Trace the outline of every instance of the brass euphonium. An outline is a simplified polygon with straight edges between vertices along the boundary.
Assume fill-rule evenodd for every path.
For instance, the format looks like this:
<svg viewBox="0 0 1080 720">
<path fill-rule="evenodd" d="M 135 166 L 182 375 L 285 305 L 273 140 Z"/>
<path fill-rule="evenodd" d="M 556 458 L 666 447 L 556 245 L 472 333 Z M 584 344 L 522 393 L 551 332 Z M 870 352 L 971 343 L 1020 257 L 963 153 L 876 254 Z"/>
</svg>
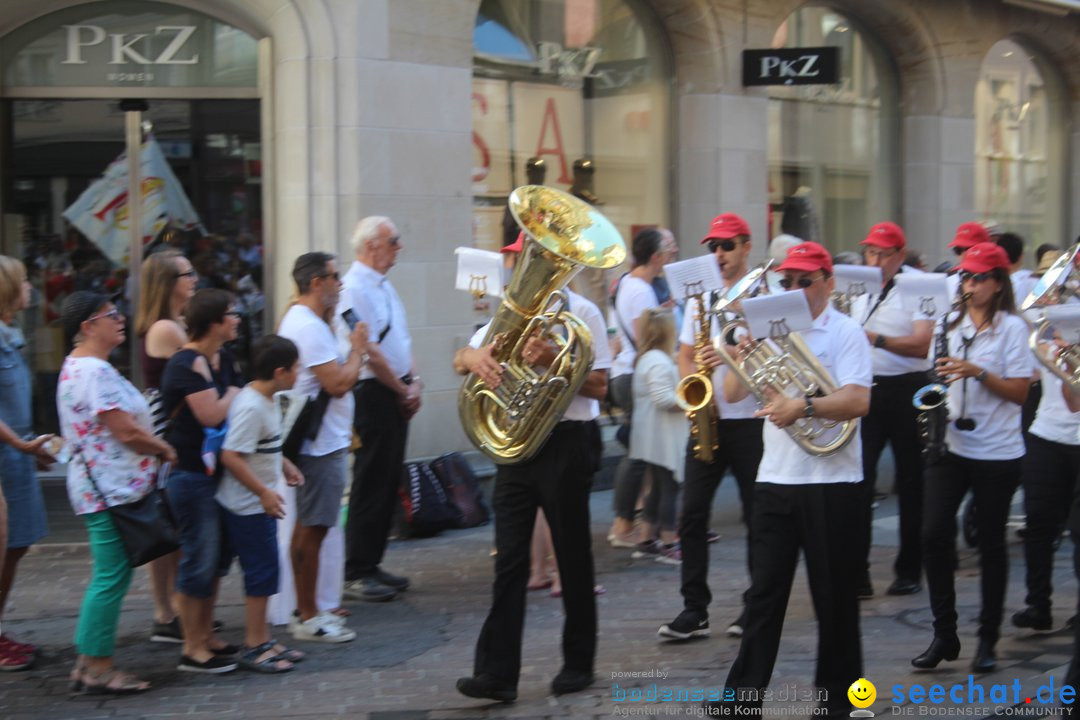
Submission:
<svg viewBox="0 0 1080 720">
<path fill-rule="evenodd" d="M 585 323 L 567 310 L 568 299 L 562 288 L 584 267 L 606 269 L 619 265 L 626 256 L 626 248 L 616 228 L 589 204 L 560 190 L 541 186 L 522 186 L 512 192 L 509 201 L 510 212 L 524 232 L 525 242 L 513 275 L 483 341 L 483 346 L 494 344 L 494 358 L 503 367 L 502 382 L 492 389 L 475 374 L 467 376 L 459 393 L 459 416 L 469 440 L 498 465 L 525 462 L 540 450 L 587 377 L 593 361 L 592 337 Z M 535 368 L 523 359 L 524 344 L 536 333 L 556 344 L 557 356 L 547 368 Z"/>
<path fill-rule="evenodd" d="M 697 365 L 696 371 L 681 379 L 676 389 L 676 404 L 685 411 L 691 423 L 691 436 L 694 441 L 694 457 L 703 462 L 711 463 L 718 446 L 717 426 L 718 416 L 717 408 L 714 402 L 714 389 L 708 368 L 698 360 L 699 354 L 710 342 L 710 322 L 711 312 L 705 308 L 704 292 L 688 296 L 697 300 L 695 319 L 696 326 L 694 352 Z"/>
<path fill-rule="evenodd" d="M 727 348 L 728 344 L 734 345 L 737 331 L 747 332 L 748 328 L 742 317 L 737 315 L 725 324 L 720 334 L 714 341 L 714 347 L 738 379 L 765 406 L 773 393 L 797 397 L 820 397 L 838 390 L 834 381 L 797 333 L 788 331 L 781 326 L 775 327 L 769 338 L 758 342 L 741 358 L 732 357 Z M 801 449 L 811 455 L 822 457 L 834 454 L 842 449 L 853 437 L 857 427 L 855 420 L 835 421 L 812 417 L 799 419 L 784 429 Z M 730 290 L 713 309 L 721 314 L 730 312 L 728 308 L 762 290 L 772 260 L 753 270 Z"/>
<path fill-rule="evenodd" d="M 1075 265 L 1080 246 L 1079 242 L 1056 260 L 1049 270 L 1043 275 L 1020 307 L 1033 329 L 1029 337 L 1029 346 L 1037 358 L 1048 370 L 1075 390 L 1080 390 L 1080 343 L 1072 343 L 1060 348 L 1053 348 L 1053 326 L 1046 311 L 1039 312 L 1034 319 L 1028 318 L 1028 311 L 1037 311 L 1041 308 L 1065 303 L 1071 298 L 1080 297 L 1080 274 Z"/>
</svg>

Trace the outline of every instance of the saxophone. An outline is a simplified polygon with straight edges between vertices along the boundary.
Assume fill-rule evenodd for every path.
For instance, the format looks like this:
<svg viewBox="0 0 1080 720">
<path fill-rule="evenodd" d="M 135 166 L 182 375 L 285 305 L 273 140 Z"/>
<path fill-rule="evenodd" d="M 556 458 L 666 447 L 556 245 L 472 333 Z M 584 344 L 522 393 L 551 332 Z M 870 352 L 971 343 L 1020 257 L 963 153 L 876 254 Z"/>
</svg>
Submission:
<svg viewBox="0 0 1080 720">
<path fill-rule="evenodd" d="M 948 356 L 947 335 L 948 316 L 967 300 L 970 294 L 961 292 L 941 320 L 941 328 L 935 337 L 935 341 L 932 366 L 928 373 L 930 383 L 920 388 L 913 396 L 913 406 L 920 411 L 917 417 L 917 426 L 923 446 L 922 457 L 925 465 L 934 465 L 943 458 L 948 448 L 945 438 L 948 419 L 947 397 L 948 389 L 943 377 L 937 372 L 937 360 Z"/>
<path fill-rule="evenodd" d="M 685 411 L 691 423 L 691 436 L 694 441 L 693 453 L 696 459 L 710 464 L 718 447 L 717 426 L 718 414 L 714 399 L 714 390 L 710 375 L 710 370 L 700 360 L 700 352 L 710 344 L 710 313 L 705 309 L 704 292 L 688 296 L 698 301 L 695 317 L 696 326 L 694 352 L 697 366 L 696 371 L 681 379 L 676 389 L 676 404 Z"/>
</svg>

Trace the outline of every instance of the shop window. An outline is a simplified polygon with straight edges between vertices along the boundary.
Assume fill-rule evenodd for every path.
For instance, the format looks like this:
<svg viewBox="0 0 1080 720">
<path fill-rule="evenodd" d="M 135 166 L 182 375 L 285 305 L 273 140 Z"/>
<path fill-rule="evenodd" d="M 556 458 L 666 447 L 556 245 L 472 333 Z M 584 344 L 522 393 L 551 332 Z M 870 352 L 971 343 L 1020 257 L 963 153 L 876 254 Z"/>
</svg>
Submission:
<svg viewBox="0 0 1080 720">
<path fill-rule="evenodd" d="M 638 4 L 620 0 L 482 0 L 474 33 L 473 142 L 474 245 L 495 250 L 516 233 L 512 224 L 503 227 L 506 199 L 512 188 L 526 183 L 525 165 L 531 156 L 544 159 L 546 185 L 568 190 L 596 202 L 627 238 L 638 224 L 669 224 L 670 70 L 665 45 L 655 29 L 658 23 L 644 18 Z"/>
<path fill-rule="evenodd" d="M 779 26 L 772 43 L 775 48 L 834 46 L 840 49 L 840 82 L 830 85 L 776 86 L 769 89 L 768 136 L 769 188 L 771 236 L 784 233 L 819 242 L 834 252 L 854 248 L 873 223 L 897 217 L 896 145 L 898 132 L 895 74 L 883 53 L 851 19 L 826 8 L 806 7 L 792 14 Z"/>
<path fill-rule="evenodd" d="M 1054 149 L 1060 142 L 1062 123 L 1054 101 L 1053 87 L 1048 87 L 1033 55 L 1012 40 L 1002 40 L 994 45 L 983 60 L 975 95 L 975 205 L 978 219 L 996 221 L 1006 230 L 1020 234 L 1031 248 L 1047 242 L 1058 245 L 1063 241 L 1062 173 L 1059 155 Z"/>
</svg>

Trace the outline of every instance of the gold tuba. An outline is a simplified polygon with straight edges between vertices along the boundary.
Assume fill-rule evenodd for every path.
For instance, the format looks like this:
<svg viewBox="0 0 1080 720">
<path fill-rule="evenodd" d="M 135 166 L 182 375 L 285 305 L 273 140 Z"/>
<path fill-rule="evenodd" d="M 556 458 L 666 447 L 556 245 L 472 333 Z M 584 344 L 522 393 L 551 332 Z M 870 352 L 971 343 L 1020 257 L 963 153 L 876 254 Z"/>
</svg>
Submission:
<svg viewBox="0 0 1080 720">
<path fill-rule="evenodd" d="M 714 390 L 709 369 L 699 362 L 696 371 L 681 379 L 676 389 L 676 404 L 685 411 L 691 423 L 691 435 L 694 440 L 694 457 L 703 462 L 711 463 L 718 446 L 717 428 L 718 412 L 714 400 Z M 695 357 L 710 341 L 710 321 L 711 311 L 705 309 L 704 292 L 688 296 L 697 300 L 695 343 Z"/>
<path fill-rule="evenodd" d="M 723 326 L 721 334 L 714 340 L 714 347 L 734 374 L 762 405 L 767 404 L 770 391 L 795 397 L 820 397 L 838 390 L 834 381 L 796 332 L 787 331 L 782 325 L 775 326 L 768 339 L 757 342 L 741 360 L 728 353 L 727 344 L 732 344 L 740 330 L 745 334 L 749 331 L 745 321 L 737 314 Z M 811 455 L 822 457 L 834 454 L 843 448 L 854 436 L 857 426 L 855 420 L 835 421 L 812 417 L 802 418 L 784 429 L 801 449 Z M 756 268 L 730 289 L 714 308 L 719 313 L 729 313 L 732 305 L 757 293 L 764 287 L 770 262 Z"/>
<path fill-rule="evenodd" d="M 1073 343 L 1056 350 L 1051 347 L 1054 334 L 1052 323 L 1047 312 L 1038 310 L 1049 306 L 1063 304 L 1071 298 L 1080 297 L 1080 272 L 1075 265 L 1080 246 L 1079 242 L 1056 260 L 1049 270 L 1045 272 L 1020 307 L 1033 329 L 1029 337 L 1029 346 L 1039 361 L 1051 372 L 1075 390 L 1080 390 L 1080 343 Z M 1027 316 L 1028 311 L 1037 311 L 1033 319 Z"/>
<path fill-rule="evenodd" d="M 523 186 L 512 191 L 508 206 L 526 238 L 513 275 L 483 341 L 484 346 L 494 343 L 494 359 L 503 366 L 502 382 L 492 390 L 475 373 L 467 376 L 459 393 L 458 406 L 462 425 L 471 442 L 497 464 L 513 464 L 527 461 L 539 451 L 588 376 L 593 361 L 592 336 L 585 323 L 567 310 L 568 298 L 562 290 L 576 273 L 585 267 L 607 269 L 619 265 L 626 257 L 626 248 L 617 230 L 603 215 L 583 201 L 559 190 L 541 186 Z M 527 339 L 537 332 L 557 344 L 557 356 L 548 368 L 533 368 L 522 356 Z"/>
</svg>

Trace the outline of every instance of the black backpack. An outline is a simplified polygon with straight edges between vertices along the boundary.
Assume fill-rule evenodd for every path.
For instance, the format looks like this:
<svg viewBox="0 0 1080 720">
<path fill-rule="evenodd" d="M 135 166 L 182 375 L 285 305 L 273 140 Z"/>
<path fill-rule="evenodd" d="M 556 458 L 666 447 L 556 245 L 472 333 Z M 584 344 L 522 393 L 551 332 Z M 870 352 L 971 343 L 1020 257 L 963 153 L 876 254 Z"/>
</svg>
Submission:
<svg viewBox="0 0 1080 720">
<path fill-rule="evenodd" d="M 451 502 L 441 482 L 428 465 L 423 463 L 414 462 L 403 464 L 404 477 L 399 492 L 403 511 L 397 533 L 399 537 L 431 537 L 445 529 L 459 527 L 461 520 L 461 514 L 457 507 Z"/>
<path fill-rule="evenodd" d="M 443 455 L 431 462 L 431 468 L 441 482 L 451 501 L 460 513 L 460 521 L 457 527 L 466 528 L 478 526 L 488 522 L 490 514 L 478 485 L 478 479 L 464 456 L 458 452 L 452 452 Z"/>
</svg>

